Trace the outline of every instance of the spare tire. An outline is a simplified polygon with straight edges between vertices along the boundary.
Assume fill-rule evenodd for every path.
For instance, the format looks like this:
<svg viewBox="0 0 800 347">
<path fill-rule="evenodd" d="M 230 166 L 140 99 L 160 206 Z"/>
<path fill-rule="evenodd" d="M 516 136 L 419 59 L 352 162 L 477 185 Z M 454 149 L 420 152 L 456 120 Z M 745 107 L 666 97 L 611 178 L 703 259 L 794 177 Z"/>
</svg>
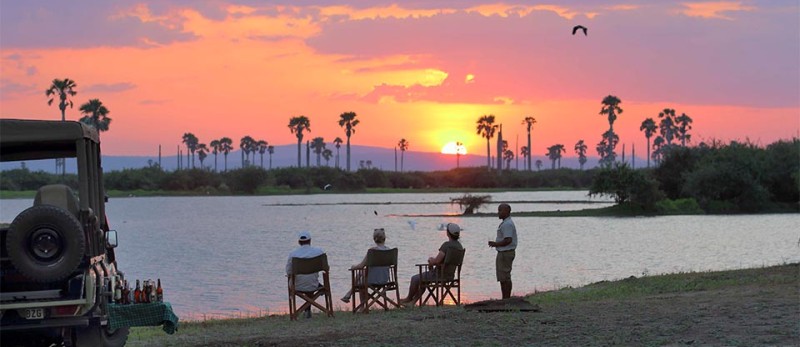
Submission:
<svg viewBox="0 0 800 347">
<path fill-rule="evenodd" d="M 85 237 L 79 221 L 69 212 L 61 208 L 50 205 L 38 205 L 25 210 L 16 217 L 9 227 L 6 240 L 6 250 L 12 263 L 17 270 L 27 277 L 37 282 L 52 282 L 60 280 L 74 272 L 79 265 L 85 250 Z"/>
</svg>

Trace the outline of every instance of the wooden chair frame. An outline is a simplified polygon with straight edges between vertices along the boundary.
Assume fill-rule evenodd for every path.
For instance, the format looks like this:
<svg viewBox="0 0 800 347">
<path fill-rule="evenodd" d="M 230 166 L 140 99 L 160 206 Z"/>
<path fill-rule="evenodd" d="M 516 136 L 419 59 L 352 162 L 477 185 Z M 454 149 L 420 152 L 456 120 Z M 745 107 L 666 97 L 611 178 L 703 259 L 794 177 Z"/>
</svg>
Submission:
<svg viewBox="0 0 800 347">
<path fill-rule="evenodd" d="M 329 267 L 326 253 L 313 258 L 292 258 L 292 274 L 289 275 L 288 281 L 290 320 L 297 320 L 298 312 L 302 312 L 306 309 L 312 306 L 316 307 L 329 316 L 333 318 L 333 306 L 329 276 Z M 323 282 L 319 288 L 310 292 L 296 291 L 296 275 L 307 274 L 312 274 L 322 272 Z M 325 307 L 315 301 L 321 296 L 325 297 Z M 305 301 L 300 307 L 297 307 L 296 297 L 299 297 Z"/>
<path fill-rule="evenodd" d="M 427 304 L 428 300 L 432 299 L 433 303 L 437 306 L 442 306 L 449 296 L 456 305 L 461 305 L 461 297 L 460 274 L 465 252 L 465 249 L 459 250 L 451 249 L 446 253 L 445 258 L 442 264 L 435 265 L 423 264 L 416 264 L 419 270 L 420 286 L 420 292 L 417 305 L 422 306 Z M 444 273 L 445 265 L 452 265 L 456 266 L 454 273 L 452 278 L 447 278 Z M 435 273 L 435 278 L 431 279 L 422 277 L 425 272 Z"/>
<path fill-rule="evenodd" d="M 370 249 L 367 254 L 366 264 L 364 268 L 355 269 L 351 269 L 351 287 L 353 292 L 352 303 L 352 309 L 353 313 L 361 312 L 368 313 L 371 306 L 376 305 L 381 307 L 385 310 L 392 308 L 400 307 L 399 302 L 399 291 L 397 277 L 397 262 L 398 252 L 397 247 L 389 250 L 380 250 Z M 388 283 L 378 284 L 372 284 L 368 283 L 370 268 L 377 267 L 388 267 L 389 275 Z M 395 291 L 394 300 L 390 297 L 390 292 Z"/>
</svg>

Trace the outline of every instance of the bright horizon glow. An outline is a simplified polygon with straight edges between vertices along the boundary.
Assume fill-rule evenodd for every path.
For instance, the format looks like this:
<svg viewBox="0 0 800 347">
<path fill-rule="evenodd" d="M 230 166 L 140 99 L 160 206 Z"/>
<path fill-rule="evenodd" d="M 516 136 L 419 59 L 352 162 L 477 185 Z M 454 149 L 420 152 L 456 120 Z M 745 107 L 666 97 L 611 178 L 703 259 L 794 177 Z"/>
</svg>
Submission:
<svg viewBox="0 0 800 347">
<path fill-rule="evenodd" d="M 458 142 L 453 141 L 446 144 L 442 147 L 441 152 L 443 154 L 451 154 L 449 155 L 457 154 L 466 155 L 467 153 L 466 148 L 462 143 L 460 147 L 457 143 Z"/>
</svg>

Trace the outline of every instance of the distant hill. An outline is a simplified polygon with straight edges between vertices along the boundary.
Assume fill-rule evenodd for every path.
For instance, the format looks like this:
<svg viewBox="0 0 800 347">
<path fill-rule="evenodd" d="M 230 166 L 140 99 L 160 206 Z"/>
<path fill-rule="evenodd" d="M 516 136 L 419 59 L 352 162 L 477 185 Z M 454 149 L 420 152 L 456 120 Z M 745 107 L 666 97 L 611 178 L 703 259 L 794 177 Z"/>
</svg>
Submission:
<svg viewBox="0 0 800 347">
<path fill-rule="evenodd" d="M 404 171 L 430 171 L 447 170 L 456 167 L 456 156 L 430 152 L 405 151 L 403 167 Z M 389 171 L 395 171 L 395 153 L 393 149 L 379 147 L 361 146 L 351 146 L 351 169 L 357 170 L 363 160 L 365 167 L 370 160 L 371 167 Z M 105 171 L 116 171 L 128 168 L 139 168 L 157 164 L 159 160 L 157 153 L 151 156 L 103 156 L 103 166 Z M 272 168 L 293 166 L 297 166 L 296 145 L 275 146 L 275 152 L 272 157 Z M 486 166 L 486 155 L 476 154 L 461 155 L 460 166 L 465 167 Z M 37 160 L 25 162 L 26 168 L 35 171 L 55 172 L 54 160 Z M 229 169 L 238 168 L 243 164 L 240 150 L 229 153 L 227 165 Z M 166 170 L 175 170 L 177 166 L 177 160 L 175 155 L 161 157 L 161 166 Z M 578 157 L 563 157 L 561 161 L 561 168 L 579 168 Z M 551 163 L 546 156 L 533 156 L 533 161 L 542 160 L 542 169 L 550 169 Z M 584 169 L 588 169 L 597 166 L 598 157 L 589 157 Z M 6 170 L 20 167 L 20 163 L 0 163 L 0 169 Z M 214 158 L 213 153 L 205 159 L 203 166 L 214 169 Z M 336 149 L 332 148 L 334 155 L 328 164 L 321 157 L 321 166 L 335 166 Z M 340 167 L 344 168 L 346 159 L 345 149 L 343 146 L 340 150 Z M 67 172 L 75 172 L 75 165 L 74 160 L 67 160 Z M 647 164 L 644 158 L 636 157 L 636 167 L 643 167 Z M 218 155 L 217 161 L 218 169 L 222 170 L 224 166 L 224 159 L 222 155 Z M 264 168 L 269 168 L 269 155 L 264 153 Z M 316 166 L 316 156 L 312 151 L 310 162 L 312 166 Z M 306 165 L 305 146 L 302 150 L 302 166 Z M 260 155 L 256 154 L 255 165 L 260 166 L 262 161 Z M 397 151 L 397 170 L 400 170 L 400 151 Z M 524 160 L 520 158 L 518 164 L 519 169 L 524 169 Z M 511 164 L 512 169 L 518 168 L 516 158 Z M 199 167 L 200 163 L 195 154 L 195 165 Z M 185 168 L 186 164 L 185 153 L 182 158 Z M 496 159 L 491 162 L 496 164 Z"/>
</svg>

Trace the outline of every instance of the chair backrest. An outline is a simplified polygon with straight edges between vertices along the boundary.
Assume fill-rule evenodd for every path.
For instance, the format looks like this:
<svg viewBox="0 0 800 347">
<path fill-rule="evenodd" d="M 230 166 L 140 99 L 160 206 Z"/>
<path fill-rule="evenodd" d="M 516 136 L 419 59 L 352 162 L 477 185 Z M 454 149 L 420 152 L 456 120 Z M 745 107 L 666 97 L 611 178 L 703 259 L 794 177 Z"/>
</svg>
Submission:
<svg viewBox="0 0 800 347">
<path fill-rule="evenodd" d="M 443 277 L 447 279 L 451 279 L 455 277 L 456 270 L 462 265 L 465 252 L 465 249 L 448 249 L 445 255 L 443 271 Z"/>
<path fill-rule="evenodd" d="M 39 188 L 35 196 L 34 202 L 34 206 L 45 205 L 53 205 L 65 209 L 77 217 L 79 213 L 79 203 L 72 190 L 72 189 L 65 185 L 61 184 L 54 184 L 50 185 L 46 185 Z"/>
<path fill-rule="evenodd" d="M 395 266 L 397 265 L 398 253 L 398 249 L 396 248 L 387 250 L 383 250 L 369 249 L 367 256 L 366 266 L 371 267 L 390 266 L 394 265 Z"/>
<path fill-rule="evenodd" d="M 320 271 L 328 271 L 329 267 L 327 259 L 327 255 L 323 253 L 321 255 L 311 258 L 292 258 L 292 274 L 311 274 L 316 273 Z"/>
</svg>

